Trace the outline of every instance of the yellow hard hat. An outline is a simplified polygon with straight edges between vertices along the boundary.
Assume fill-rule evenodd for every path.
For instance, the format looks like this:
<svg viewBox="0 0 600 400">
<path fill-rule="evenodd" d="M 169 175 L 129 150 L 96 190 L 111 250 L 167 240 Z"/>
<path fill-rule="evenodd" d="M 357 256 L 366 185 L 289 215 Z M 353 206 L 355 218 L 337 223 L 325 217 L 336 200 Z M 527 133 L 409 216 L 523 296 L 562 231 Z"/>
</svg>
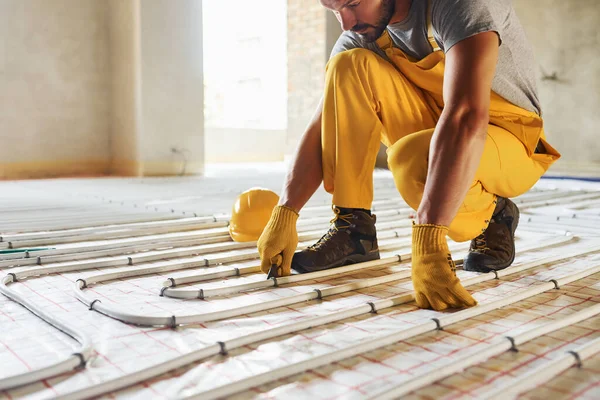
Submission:
<svg viewBox="0 0 600 400">
<path fill-rule="evenodd" d="M 231 219 L 229 226 L 229 233 L 232 239 L 237 242 L 246 242 L 258 240 L 269 220 L 272 212 L 279 200 L 279 196 L 274 192 L 268 189 L 260 188 L 251 188 L 238 196 L 233 206 Z"/>
</svg>

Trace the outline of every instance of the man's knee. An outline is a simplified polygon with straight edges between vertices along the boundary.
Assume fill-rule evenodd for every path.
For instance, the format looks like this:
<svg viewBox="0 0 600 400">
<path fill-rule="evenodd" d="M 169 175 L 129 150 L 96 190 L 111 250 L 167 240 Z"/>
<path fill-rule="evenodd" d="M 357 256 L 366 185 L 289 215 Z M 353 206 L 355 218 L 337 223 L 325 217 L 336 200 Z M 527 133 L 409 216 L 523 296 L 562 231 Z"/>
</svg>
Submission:
<svg viewBox="0 0 600 400">
<path fill-rule="evenodd" d="M 419 206 L 422 196 L 427 174 L 427 170 L 429 147 L 433 132 L 433 128 L 423 131 L 408 135 L 402 138 L 388 148 L 387 152 L 388 156 L 388 164 L 394 178 L 395 184 L 399 192 L 404 199 L 411 207 L 415 209 Z"/>
<path fill-rule="evenodd" d="M 349 71 L 356 71 L 358 68 L 365 67 L 374 61 L 378 61 L 377 55 L 370 50 L 361 48 L 357 48 L 349 50 L 340 53 L 331 58 L 327 64 L 326 70 L 328 74 L 335 72 L 338 73 L 345 73 Z"/>
</svg>

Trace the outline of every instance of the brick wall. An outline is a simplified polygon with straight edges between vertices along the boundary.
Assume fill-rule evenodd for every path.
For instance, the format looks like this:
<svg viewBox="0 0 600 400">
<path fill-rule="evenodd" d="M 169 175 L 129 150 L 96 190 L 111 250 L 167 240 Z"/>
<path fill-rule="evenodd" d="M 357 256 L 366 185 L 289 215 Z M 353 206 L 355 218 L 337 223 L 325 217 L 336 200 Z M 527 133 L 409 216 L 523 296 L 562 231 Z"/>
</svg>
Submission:
<svg viewBox="0 0 600 400">
<path fill-rule="evenodd" d="M 324 84 L 325 67 L 333 46 L 342 31 L 339 23 L 333 14 L 322 7 L 318 1 L 288 0 L 288 126 L 285 150 L 285 155 L 289 157 L 294 151 L 298 142 L 311 118 L 322 95 Z M 387 168 L 387 159 L 383 145 L 377 159 L 376 167 Z"/>
<path fill-rule="evenodd" d="M 329 54 L 326 41 L 326 27 L 327 11 L 315 0 L 288 0 L 288 129 L 285 154 L 292 154 L 296 146 L 315 110 L 322 95 L 324 78 L 324 70 Z"/>
</svg>

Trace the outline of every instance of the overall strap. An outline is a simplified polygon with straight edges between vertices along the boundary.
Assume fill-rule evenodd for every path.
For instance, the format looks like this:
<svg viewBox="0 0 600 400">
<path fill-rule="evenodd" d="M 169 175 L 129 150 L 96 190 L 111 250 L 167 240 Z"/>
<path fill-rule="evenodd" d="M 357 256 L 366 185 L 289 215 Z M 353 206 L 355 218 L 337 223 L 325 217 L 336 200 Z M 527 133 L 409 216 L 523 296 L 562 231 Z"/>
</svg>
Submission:
<svg viewBox="0 0 600 400">
<path fill-rule="evenodd" d="M 432 22 L 432 0 L 428 0 L 427 15 L 427 28 L 428 40 L 434 52 L 435 51 L 439 51 L 441 50 L 434 37 L 433 27 Z"/>
<path fill-rule="evenodd" d="M 434 37 L 433 31 L 432 20 L 432 0 L 428 0 L 427 15 L 427 26 L 428 40 L 434 52 L 435 51 L 439 51 L 441 50 Z M 376 40 L 376 45 L 384 51 L 393 47 L 393 42 L 391 38 L 387 29 L 383 31 L 381 36 Z"/>
<path fill-rule="evenodd" d="M 391 38 L 387 29 L 385 29 L 380 37 L 376 40 L 376 45 L 377 43 L 378 47 L 384 51 L 393 47 L 393 42 Z"/>
</svg>

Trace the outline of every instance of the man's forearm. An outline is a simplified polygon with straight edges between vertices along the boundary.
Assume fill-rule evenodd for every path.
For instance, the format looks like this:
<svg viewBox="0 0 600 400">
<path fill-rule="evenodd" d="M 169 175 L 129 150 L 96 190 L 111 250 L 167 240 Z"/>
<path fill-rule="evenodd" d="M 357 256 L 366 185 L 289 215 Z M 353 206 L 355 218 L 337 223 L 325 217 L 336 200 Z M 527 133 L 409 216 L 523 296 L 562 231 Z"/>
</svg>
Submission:
<svg viewBox="0 0 600 400">
<path fill-rule="evenodd" d="M 301 139 L 286 176 L 280 200 L 280 204 L 287 206 L 299 212 L 306 203 L 319 187 L 322 182 L 323 176 L 322 170 L 321 127 L 322 101 L 321 101 L 313 118 Z"/>
<path fill-rule="evenodd" d="M 423 198 L 417 213 L 418 224 L 431 224 L 449 226 L 459 209 L 473 180 L 482 156 L 487 136 L 487 113 L 461 112 L 454 112 L 448 109 L 444 111 L 437 126 L 430 145 L 428 173 Z"/>
</svg>

